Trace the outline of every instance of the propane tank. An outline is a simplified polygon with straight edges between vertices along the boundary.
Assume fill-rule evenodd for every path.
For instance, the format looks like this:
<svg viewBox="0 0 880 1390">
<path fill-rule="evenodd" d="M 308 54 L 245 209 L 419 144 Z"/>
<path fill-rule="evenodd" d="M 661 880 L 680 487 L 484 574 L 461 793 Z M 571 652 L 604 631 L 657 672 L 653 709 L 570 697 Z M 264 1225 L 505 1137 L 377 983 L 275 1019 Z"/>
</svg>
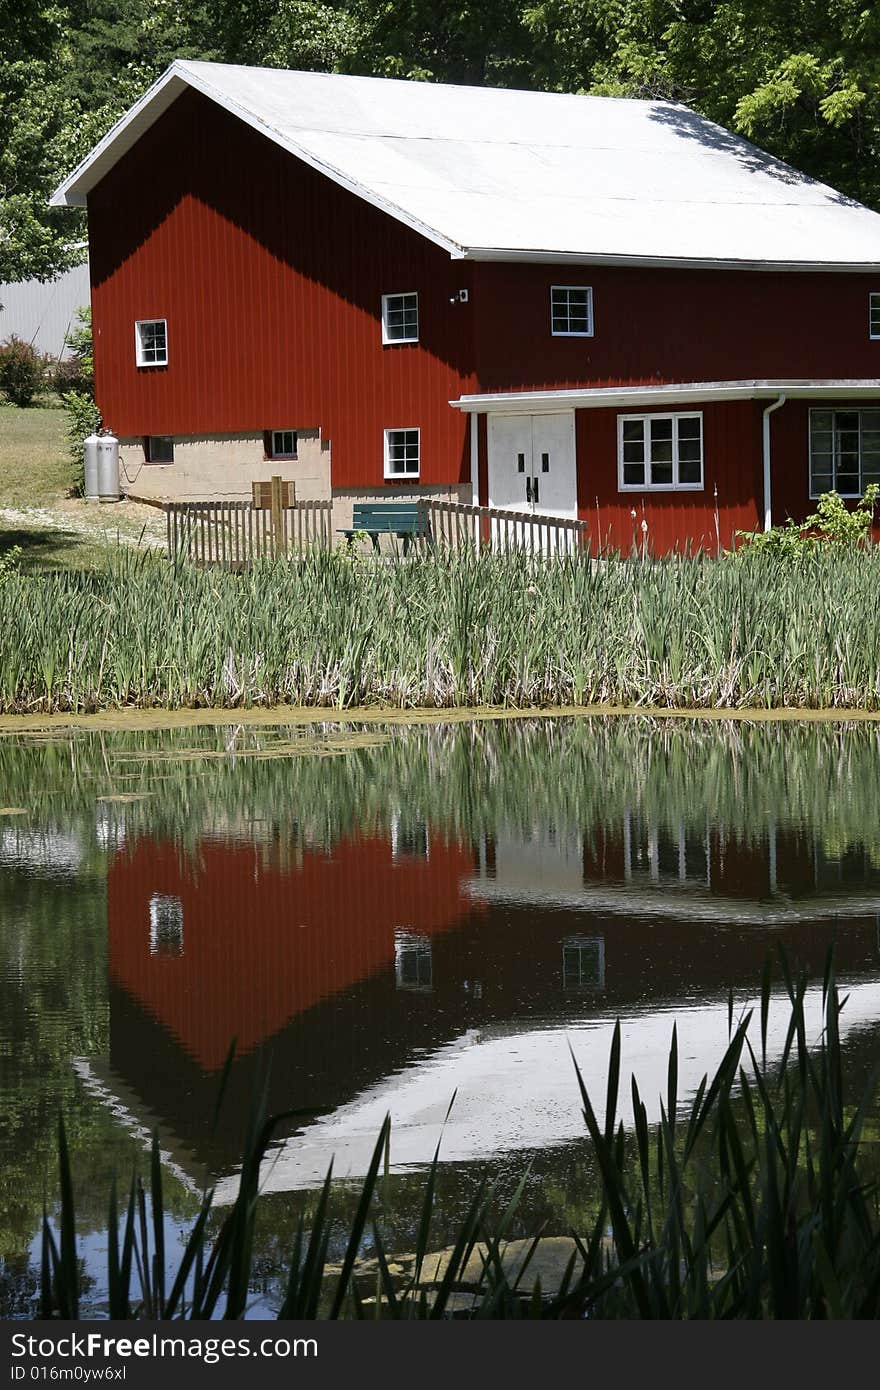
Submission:
<svg viewBox="0 0 880 1390">
<path fill-rule="evenodd" d="M 97 446 L 97 495 L 101 501 L 118 501 L 120 493 L 119 482 L 119 441 L 113 434 L 107 433 L 99 436 Z"/>
<path fill-rule="evenodd" d="M 97 434 L 93 433 L 85 438 L 83 446 L 84 452 L 84 494 L 87 499 L 96 499 L 98 495 L 98 450 L 99 438 Z"/>
</svg>

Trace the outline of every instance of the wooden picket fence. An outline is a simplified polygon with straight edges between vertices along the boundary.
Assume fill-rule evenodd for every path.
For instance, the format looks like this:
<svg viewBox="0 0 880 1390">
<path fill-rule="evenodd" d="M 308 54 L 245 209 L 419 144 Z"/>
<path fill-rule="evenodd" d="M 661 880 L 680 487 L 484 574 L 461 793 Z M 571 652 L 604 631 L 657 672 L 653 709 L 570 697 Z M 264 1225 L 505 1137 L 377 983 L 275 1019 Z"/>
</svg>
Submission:
<svg viewBox="0 0 880 1390">
<path fill-rule="evenodd" d="M 521 549 L 537 556 L 559 556 L 588 546 L 589 525 L 586 521 L 458 503 L 422 499 L 419 504 L 424 513 L 423 535 L 431 535 L 434 544 L 457 549 L 465 546 L 496 551 Z"/>
<path fill-rule="evenodd" d="M 332 503 L 328 500 L 299 502 L 293 507 L 281 509 L 279 535 L 273 536 L 272 515 L 269 509 L 255 509 L 250 502 L 183 502 L 166 504 L 168 558 L 184 560 L 200 565 L 216 565 L 232 569 L 246 569 L 257 559 L 300 554 L 311 548 L 330 549 L 332 542 Z"/>
<path fill-rule="evenodd" d="M 168 557 L 200 565 L 216 565 L 231 569 L 247 569 L 256 559 L 300 555 L 311 549 L 330 550 L 334 544 L 333 503 L 328 500 L 302 502 L 281 510 L 277 540 L 273 533 L 271 510 L 257 509 L 243 501 L 165 503 Z M 429 545 L 441 549 L 510 550 L 519 548 L 539 557 L 565 555 L 588 545 L 588 522 L 422 498 L 419 502 L 421 522 L 412 553 L 423 552 Z"/>
</svg>

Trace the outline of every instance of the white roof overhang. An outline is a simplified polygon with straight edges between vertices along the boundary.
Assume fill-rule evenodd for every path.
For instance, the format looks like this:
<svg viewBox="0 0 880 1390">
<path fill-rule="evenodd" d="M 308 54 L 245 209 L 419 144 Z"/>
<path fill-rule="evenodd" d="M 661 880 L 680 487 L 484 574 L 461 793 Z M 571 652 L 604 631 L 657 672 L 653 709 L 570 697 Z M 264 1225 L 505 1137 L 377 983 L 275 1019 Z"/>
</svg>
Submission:
<svg viewBox="0 0 880 1390">
<path fill-rule="evenodd" d="M 52 206 L 84 206 L 91 191 L 186 89 L 195 90 L 304 163 L 437 245 L 456 260 L 603 265 L 880 273 L 880 215 L 773 159 L 744 140 L 675 103 L 445 85 L 178 60 L 152 85 L 51 196 Z"/>
<path fill-rule="evenodd" d="M 190 66 L 175 62 L 116 124 L 64 182 L 52 194 L 48 205 L 55 207 L 74 206 L 85 207 L 89 193 L 103 177 L 189 86 L 199 91 L 257 131 L 336 183 L 407 225 L 457 258 L 463 257 L 464 249 L 394 204 L 366 190 L 357 180 L 315 156 L 300 143 L 284 135 L 257 115 L 206 80 Z"/>
<path fill-rule="evenodd" d="M 570 409 L 651 407 L 744 399 L 773 400 L 784 394 L 786 398 L 856 399 L 880 397 L 880 379 L 815 381 L 785 380 L 705 382 L 520 392 L 505 392 L 464 395 L 448 403 L 454 408 L 466 413 L 534 414 L 559 412 Z"/>
</svg>

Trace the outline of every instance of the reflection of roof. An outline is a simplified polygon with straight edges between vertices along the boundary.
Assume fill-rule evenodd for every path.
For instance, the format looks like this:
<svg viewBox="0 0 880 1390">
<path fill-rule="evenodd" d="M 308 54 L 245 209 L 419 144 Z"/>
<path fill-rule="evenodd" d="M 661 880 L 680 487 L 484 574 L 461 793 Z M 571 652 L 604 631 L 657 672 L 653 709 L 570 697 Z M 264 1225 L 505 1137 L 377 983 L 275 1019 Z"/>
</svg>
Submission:
<svg viewBox="0 0 880 1390">
<path fill-rule="evenodd" d="M 545 887 L 529 890 L 518 884 L 508 886 L 491 879 L 472 877 L 465 887 L 475 901 L 510 903 L 632 915 L 673 917 L 678 920 L 721 921 L 733 923 L 775 925 L 831 918 L 866 918 L 880 913 L 880 893 L 825 894 L 793 899 L 780 895 L 757 902 L 727 896 L 694 886 L 683 886 L 667 881 L 652 885 L 645 883 L 586 885 L 575 891 Z"/>
<path fill-rule="evenodd" d="M 233 1036 L 242 1055 L 276 1033 L 287 1021 L 395 963 L 395 929 L 405 928 L 427 936 L 447 930 L 474 910 L 462 887 L 474 867 L 471 851 L 432 836 L 429 858 L 394 856 L 387 839 L 354 838 L 337 842 L 331 855 L 306 848 L 289 866 L 266 866 L 257 847 L 239 843 L 203 842 L 193 859 L 183 858 L 172 843 L 143 840 L 115 857 L 107 877 L 110 975 L 173 1035 L 204 1070 L 216 1070 L 224 1063 Z M 180 938 L 175 949 L 164 952 L 151 937 L 151 903 L 175 910 Z"/>
<path fill-rule="evenodd" d="M 496 1034 L 473 1030 L 395 1073 L 282 1144 L 266 1158 L 260 1186 L 265 1192 L 314 1188 L 323 1181 L 332 1158 L 335 1177 L 363 1177 L 386 1113 L 392 1117 L 391 1164 L 397 1171 L 429 1163 L 439 1141 L 445 1162 L 485 1161 L 500 1153 L 548 1147 L 578 1140 L 585 1132 L 576 1076 L 569 1052 L 571 1046 L 600 1123 L 604 1123 L 603 1107 L 614 1015 L 570 1023 L 563 1028 Z M 635 1073 L 650 1124 L 659 1120 L 659 1099 L 666 1093 L 668 1048 L 674 1022 L 678 1033 L 679 1097 L 691 1097 L 703 1076 L 718 1066 L 728 1043 L 728 999 L 710 1003 L 631 1015 L 621 1020 L 621 1116 L 631 1126 L 629 1075 Z M 880 1019 L 880 979 L 840 988 L 846 1003 L 841 1019 L 841 1036 Z M 775 995 L 768 1019 L 768 1057 L 779 1057 L 786 1037 L 789 1014 L 786 995 Z M 822 1027 L 822 990 L 819 985 L 808 990 L 805 1002 L 813 1040 Z M 755 1010 L 750 1030 L 758 1051 L 760 1010 L 757 999 L 739 1001 L 735 1021 L 749 1008 Z M 215 1199 L 220 1206 L 235 1199 L 237 1176 L 219 1182 Z M 453 1095 L 455 1099 L 448 1122 L 446 1118 Z"/>
<path fill-rule="evenodd" d="M 872 267 L 880 263 L 880 217 L 790 168 L 681 105 L 666 102 L 455 86 L 179 60 L 151 87 L 52 196 L 54 205 L 83 204 L 91 189 L 182 92 L 192 88 L 326 176 L 438 243 L 453 255 L 480 259 L 579 258 L 620 262 Z"/>
</svg>

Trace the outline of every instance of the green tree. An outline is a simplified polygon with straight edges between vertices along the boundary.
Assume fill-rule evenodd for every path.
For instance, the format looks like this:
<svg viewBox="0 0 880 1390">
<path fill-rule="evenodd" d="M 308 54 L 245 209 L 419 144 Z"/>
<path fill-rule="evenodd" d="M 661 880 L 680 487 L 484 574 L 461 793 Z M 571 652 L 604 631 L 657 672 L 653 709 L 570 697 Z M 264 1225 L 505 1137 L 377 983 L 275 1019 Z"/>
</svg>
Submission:
<svg viewBox="0 0 880 1390">
<path fill-rule="evenodd" d="M 688 0 L 674 6 L 668 0 L 544 0 L 528 12 L 528 23 L 538 46 L 541 84 L 556 89 L 681 100 L 710 118 L 745 135 L 775 155 L 870 205 L 880 206 L 880 11 L 857 0 L 833 0 L 821 7 L 807 0 L 735 0 L 735 4 Z"/>
</svg>

